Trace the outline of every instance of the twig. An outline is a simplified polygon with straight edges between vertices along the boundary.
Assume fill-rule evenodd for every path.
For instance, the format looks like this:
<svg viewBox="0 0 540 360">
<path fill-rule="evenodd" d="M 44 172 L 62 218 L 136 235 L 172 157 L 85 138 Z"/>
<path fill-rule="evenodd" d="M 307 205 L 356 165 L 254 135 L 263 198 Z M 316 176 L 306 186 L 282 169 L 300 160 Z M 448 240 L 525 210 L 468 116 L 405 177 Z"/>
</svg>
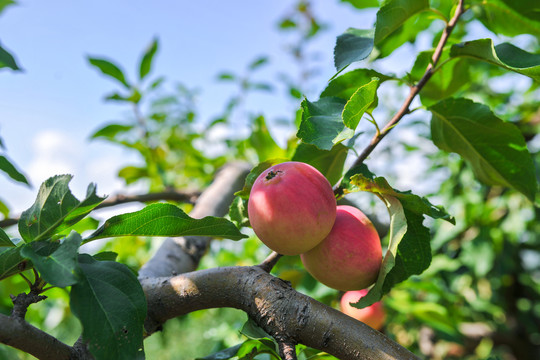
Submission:
<svg viewBox="0 0 540 360">
<path fill-rule="evenodd" d="M 119 194 L 105 200 L 94 209 L 100 209 L 119 205 L 132 202 L 139 202 L 143 203 L 147 202 L 163 200 L 182 202 L 193 204 L 200 195 L 200 191 L 166 191 L 162 192 L 150 193 L 145 194 L 129 195 Z M 17 224 L 20 218 L 7 218 L 0 221 L 0 228 L 3 228 Z"/>
<path fill-rule="evenodd" d="M 403 117 L 410 112 L 409 107 L 413 100 L 418 94 L 433 74 L 433 70 L 439 61 L 444 47 L 447 42 L 450 35 L 460 17 L 464 11 L 464 0 L 460 0 L 453 17 L 447 24 L 432 57 L 432 61 L 428 66 L 424 74 L 417 84 L 411 87 L 409 94 L 399 110 L 380 132 L 373 137 L 367 147 L 362 152 L 351 167 L 352 168 L 361 165 L 378 144 Z"/>
<path fill-rule="evenodd" d="M 279 254 L 278 253 L 274 251 L 260 264 L 258 266 L 266 272 L 269 273 L 283 255 Z"/>
<path fill-rule="evenodd" d="M 16 296 L 10 295 L 12 301 L 14 305 L 11 316 L 22 320 L 24 319 L 29 306 L 34 303 L 41 301 L 47 298 L 47 296 L 41 295 L 31 290 L 28 294 L 22 293 Z"/>
<path fill-rule="evenodd" d="M 279 341 L 278 343 L 279 351 L 280 356 L 282 360 L 297 360 L 296 350 L 295 348 L 295 344 L 290 342 L 283 342 Z"/>
</svg>

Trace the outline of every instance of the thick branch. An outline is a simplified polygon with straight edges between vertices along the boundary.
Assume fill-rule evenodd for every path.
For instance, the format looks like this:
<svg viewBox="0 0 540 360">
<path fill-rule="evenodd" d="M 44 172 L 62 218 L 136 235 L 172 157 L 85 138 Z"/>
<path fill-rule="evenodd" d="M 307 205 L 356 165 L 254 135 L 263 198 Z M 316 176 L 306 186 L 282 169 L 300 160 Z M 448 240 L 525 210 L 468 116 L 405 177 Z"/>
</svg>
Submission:
<svg viewBox="0 0 540 360">
<path fill-rule="evenodd" d="M 171 201 L 184 202 L 194 204 L 200 194 L 198 191 L 180 191 L 173 190 L 161 192 L 132 195 L 127 195 L 119 194 L 112 197 L 108 198 L 95 208 L 98 209 L 105 208 L 133 202 L 139 202 L 143 203 L 153 201 L 166 200 Z M 0 220 L 0 228 L 3 228 L 17 224 L 19 217 L 15 218 L 8 218 Z"/>
<path fill-rule="evenodd" d="M 21 350 L 34 356 L 42 360 L 54 360 L 75 358 L 75 353 L 73 348 L 61 342 L 54 337 L 33 326 L 21 319 L 14 317 L 0 314 L 0 343 L 8 345 Z"/>
<path fill-rule="evenodd" d="M 409 94 L 401 107 L 391 120 L 387 123 L 385 127 L 372 138 L 370 142 L 353 164 L 352 167 L 362 164 L 375 148 L 378 144 L 397 124 L 405 115 L 409 113 L 409 108 L 413 100 L 418 94 L 431 77 L 434 69 L 440 59 L 443 49 L 446 44 L 451 33 L 464 11 L 464 0 L 460 0 L 457 7 L 454 15 L 445 28 L 432 57 L 432 61 L 428 66 L 423 76 L 416 85 L 411 87 Z"/>
<path fill-rule="evenodd" d="M 150 278 L 141 280 L 148 302 L 149 311 L 145 327 L 148 334 L 155 332 L 169 319 L 197 310 L 220 307 L 229 307 L 243 310 L 268 333 L 287 344 L 300 343 L 329 353 L 341 359 L 417 359 L 414 355 L 379 332 L 362 323 L 295 290 L 287 283 L 269 274 L 256 265 L 251 267 L 232 267 L 201 270 L 170 278 Z"/>
</svg>

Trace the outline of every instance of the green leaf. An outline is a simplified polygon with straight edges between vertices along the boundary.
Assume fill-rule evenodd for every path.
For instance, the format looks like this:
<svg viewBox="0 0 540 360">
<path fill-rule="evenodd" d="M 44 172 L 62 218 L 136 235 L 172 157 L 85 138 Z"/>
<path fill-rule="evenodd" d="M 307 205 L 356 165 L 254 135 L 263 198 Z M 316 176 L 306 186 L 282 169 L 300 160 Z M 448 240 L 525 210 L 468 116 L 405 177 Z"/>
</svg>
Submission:
<svg viewBox="0 0 540 360">
<path fill-rule="evenodd" d="M 178 207 L 171 204 L 163 203 L 156 203 L 147 206 L 143 209 L 139 211 L 115 216 L 109 219 L 97 230 L 84 241 L 86 242 L 102 238 L 124 236 L 204 236 L 219 237 L 237 240 L 248 237 L 239 232 L 238 228 L 231 222 L 223 218 L 213 217 L 209 216 L 201 219 L 195 219 L 190 217 Z"/>
<path fill-rule="evenodd" d="M 235 193 L 235 195 L 239 196 L 245 199 L 249 198 L 249 195 L 254 182 L 261 173 L 270 167 L 277 164 L 284 162 L 289 161 L 289 159 L 279 158 L 277 159 L 271 159 L 261 162 L 251 170 L 249 174 L 246 176 L 245 183 L 243 189 Z"/>
<path fill-rule="evenodd" d="M 5 217 L 3 218 L 8 218 L 10 210 L 6 204 L 0 198 L 0 214 L 1 214 Z"/>
<path fill-rule="evenodd" d="M 349 3 L 353 6 L 358 9 L 362 9 L 375 7 L 379 7 L 379 1 L 377 0 L 341 0 L 339 1 Z"/>
<path fill-rule="evenodd" d="M 39 271 L 42 278 L 50 284 L 62 288 L 75 284 L 77 281 L 75 274 L 77 267 L 77 256 L 79 247 L 82 242 L 81 236 L 77 232 L 72 232 L 68 237 L 64 238 L 56 250 L 52 254 L 45 256 L 39 255 L 32 246 L 33 243 L 27 244 L 21 249 L 21 255 L 31 260 L 35 268 Z"/>
<path fill-rule="evenodd" d="M 6 67 L 11 69 L 15 71 L 17 71 L 21 70 L 13 56 L 6 50 L 1 46 L 0 47 L 0 69 Z"/>
<path fill-rule="evenodd" d="M 355 130 L 360 120 L 364 114 L 370 107 L 376 99 L 379 82 L 379 78 L 374 78 L 368 83 L 358 88 L 356 92 L 351 97 L 349 101 L 345 105 L 342 115 L 343 123 L 350 129 Z"/>
<path fill-rule="evenodd" d="M 395 197 L 386 195 L 382 195 L 381 198 L 387 207 L 390 215 L 389 244 L 382 263 L 375 285 L 370 289 L 367 295 L 363 297 L 356 303 L 351 303 L 351 306 L 359 308 L 367 307 L 380 300 L 383 295 L 383 287 L 386 277 L 394 267 L 396 262 L 398 247 L 408 229 L 406 216 L 401 202 Z"/>
<path fill-rule="evenodd" d="M 103 74 L 108 76 L 118 81 L 122 84 L 129 89 L 131 86 L 127 81 L 123 72 L 117 65 L 108 60 L 99 58 L 87 57 L 90 64 L 98 68 Z"/>
<path fill-rule="evenodd" d="M 491 39 L 481 39 L 453 45 L 451 49 L 450 57 L 466 56 L 490 63 L 499 67 L 525 75 L 537 81 L 540 81 L 540 54 L 531 54 L 509 43 L 504 43 L 494 46 Z"/>
<path fill-rule="evenodd" d="M 29 185 L 29 183 L 25 176 L 4 156 L 0 155 L 0 170 L 4 172 L 12 179 L 16 181 L 24 183 L 28 185 Z"/>
<path fill-rule="evenodd" d="M 253 121 L 253 127 L 252 132 L 249 138 L 249 143 L 257 153 L 260 162 L 268 159 L 279 158 L 285 157 L 285 151 L 279 147 L 272 137 L 269 131 L 263 116 L 257 116 Z"/>
<path fill-rule="evenodd" d="M 354 134 L 354 130 L 346 127 L 342 120 L 342 113 L 346 103 L 343 99 L 330 97 L 325 97 L 313 103 L 305 99 L 302 103 L 302 120 L 297 135 L 303 142 L 317 146 L 320 150 L 331 150 L 334 145 L 344 140 L 351 138 Z"/>
<path fill-rule="evenodd" d="M 313 145 L 302 143 L 300 143 L 296 149 L 294 154 L 292 160 L 306 163 L 311 165 L 321 172 L 328 180 L 332 184 L 337 183 L 342 176 L 344 165 L 348 152 L 348 148 L 342 144 L 334 145 L 331 150 L 322 150 Z"/>
<path fill-rule="evenodd" d="M 436 206 L 430 203 L 428 199 L 414 194 L 410 191 L 400 191 L 391 187 L 385 178 L 381 177 L 377 177 L 369 170 L 365 164 L 350 169 L 345 176 L 340 186 L 343 190 L 345 194 L 358 191 L 366 191 L 386 196 L 391 196 L 399 199 L 405 209 L 418 215 L 427 215 L 435 219 L 443 219 L 455 225 L 455 219 L 447 213 L 442 206 Z"/>
<path fill-rule="evenodd" d="M 18 224 L 20 233 L 22 237 L 26 242 L 35 241 L 48 238 L 72 226 L 83 218 L 93 209 L 105 199 L 96 195 L 96 188 L 95 184 L 89 184 L 87 191 L 86 198 L 82 201 L 77 200 L 70 191 L 68 185 L 72 177 L 71 175 L 60 175 L 49 178 L 41 186 L 37 198 L 33 205 L 27 210 L 22 213 Z"/>
<path fill-rule="evenodd" d="M 100 261 L 116 261 L 118 254 L 114 252 L 110 251 L 103 251 L 92 256 L 95 260 Z"/>
<path fill-rule="evenodd" d="M 480 20 L 488 29 L 496 34 L 500 34 L 508 36 L 516 36 L 522 34 L 529 34 L 540 38 L 540 23 L 533 18 L 538 17 L 539 12 L 532 10 L 533 4 L 527 1 L 525 4 L 525 11 L 526 15 L 514 10 L 515 6 L 509 7 L 510 4 L 521 7 L 520 1 L 483 0 L 477 4 L 473 5 L 472 9 L 476 18 Z"/>
<path fill-rule="evenodd" d="M 359 87 L 370 82 L 374 77 L 379 78 L 381 83 L 387 80 L 394 79 L 396 78 L 382 74 L 374 70 L 361 68 L 353 70 L 331 80 L 325 90 L 321 93 L 320 97 L 338 97 L 347 100 L 357 91 Z"/>
<path fill-rule="evenodd" d="M 268 57 L 264 56 L 261 56 L 252 61 L 248 66 L 248 67 L 250 70 L 254 70 L 268 63 L 269 61 Z"/>
<path fill-rule="evenodd" d="M 21 255 L 21 251 L 24 245 L 13 248 L 9 247 L 5 248 L 0 248 L 0 280 L 14 275 L 31 268 L 33 266 L 30 260 L 26 259 Z M 30 244 L 36 253 L 42 256 L 47 256 L 54 252 L 58 248 L 59 244 L 54 242 L 44 241 L 37 241 Z"/>
<path fill-rule="evenodd" d="M 248 200 L 243 198 L 239 196 L 236 196 L 230 206 L 228 214 L 232 222 L 239 228 L 246 226 L 250 226 L 247 209 Z"/>
<path fill-rule="evenodd" d="M 112 124 L 108 124 L 100 129 L 93 133 L 90 138 L 94 139 L 102 137 L 111 140 L 115 138 L 118 134 L 130 131 L 133 127 L 132 125 Z"/>
<path fill-rule="evenodd" d="M 238 350 L 242 347 L 243 343 L 241 343 L 229 348 L 222 350 L 210 355 L 206 356 L 202 358 L 197 358 L 194 360 L 227 360 L 232 358 L 236 356 L 238 352 Z"/>
<path fill-rule="evenodd" d="M 152 63 L 154 56 L 158 49 L 158 39 L 154 38 L 150 45 L 147 48 L 140 62 L 139 71 L 139 76 L 140 80 L 143 80 L 150 71 L 151 69 Z"/>
<path fill-rule="evenodd" d="M 2 228 L 0 228 L 0 247 L 13 247 L 15 246 L 8 236 Z"/>
<path fill-rule="evenodd" d="M 513 188 L 525 194 L 530 200 L 534 201 L 537 188 L 533 161 L 521 132 L 515 125 L 501 120 L 493 114 L 487 106 L 479 104 L 467 99 L 449 99 L 439 102 L 428 109 L 432 112 L 431 129 L 433 142 L 441 149 L 448 152 L 456 152 L 469 162 L 479 180 L 489 185 L 500 185 Z"/>
<path fill-rule="evenodd" d="M 334 64 L 338 74 L 352 63 L 363 60 L 369 56 L 373 49 L 374 44 L 373 39 L 373 30 L 364 30 L 349 28 L 346 32 L 338 36 L 334 50 Z"/>
<path fill-rule="evenodd" d="M 83 328 L 83 338 L 96 359 L 116 359 L 121 360 L 144 359 L 144 354 L 142 350 L 143 342 L 143 325 L 146 315 L 147 308 L 145 295 L 137 278 L 127 266 L 119 263 L 108 261 L 97 261 L 88 255 L 79 255 L 78 281 L 72 288 L 70 296 L 70 306 L 73 312 L 80 320 Z"/>
<path fill-rule="evenodd" d="M 538 3 L 534 0 L 503 0 L 504 3 L 513 9 L 518 13 L 523 16 L 527 17 L 535 21 L 540 22 L 540 8 Z"/>
<path fill-rule="evenodd" d="M 379 43 L 396 30 L 408 19 L 415 14 L 421 11 L 429 9 L 429 0 L 387 0 L 379 10 L 378 9 L 374 38 L 375 45 Z"/>
<path fill-rule="evenodd" d="M 0 0 L 0 14 L 4 11 L 6 7 L 16 4 L 16 2 L 12 0 Z"/>
</svg>

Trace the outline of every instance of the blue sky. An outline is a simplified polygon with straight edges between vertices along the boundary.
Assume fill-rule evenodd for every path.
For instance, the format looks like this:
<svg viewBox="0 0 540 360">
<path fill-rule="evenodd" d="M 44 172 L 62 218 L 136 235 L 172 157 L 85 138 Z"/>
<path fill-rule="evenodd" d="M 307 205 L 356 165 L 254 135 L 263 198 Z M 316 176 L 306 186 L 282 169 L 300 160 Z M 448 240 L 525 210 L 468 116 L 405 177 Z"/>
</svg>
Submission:
<svg viewBox="0 0 540 360">
<path fill-rule="evenodd" d="M 156 1 L 126 0 L 81 2 L 64 0 L 52 1 L 21 0 L 17 5 L 7 8 L 0 17 L 0 43 L 14 55 L 25 72 L 0 71 L 0 134 L 7 148 L 7 155 L 29 176 L 34 188 L 29 190 L 0 176 L 0 197 L 9 204 L 15 214 L 28 207 L 35 197 L 40 183 L 50 176 L 67 172 L 75 175 L 72 185 L 75 194 L 81 196 L 88 183 L 97 181 L 99 194 L 110 194 L 122 190 L 122 183 L 115 177 L 119 166 L 135 160 L 129 153 L 102 142 L 88 142 L 88 136 L 106 122 L 121 119 L 126 109 L 103 101 L 103 96 L 115 89 L 115 84 L 102 76 L 86 62 L 86 56 L 104 56 L 116 60 L 133 79 L 139 55 L 155 36 L 160 39 L 160 49 L 155 59 L 152 75 L 165 74 L 169 80 L 182 82 L 189 87 L 201 89 L 198 104 L 201 119 L 209 119 L 219 113 L 232 88 L 216 82 L 216 74 L 225 69 L 239 73 L 258 55 L 268 55 L 272 61 L 265 71 L 273 79 L 282 71 L 294 65 L 284 50 L 286 39 L 276 31 L 276 22 L 291 10 L 295 1 Z M 374 12 L 363 18 L 347 4 L 336 1 L 313 0 L 313 12 L 329 27 L 311 48 L 319 52 L 321 69 L 320 78 L 321 90 L 326 80 L 333 75 L 332 56 L 335 37 L 349 27 L 370 27 L 374 20 Z M 279 93 L 252 98 L 248 105 L 272 118 L 290 114 L 291 106 Z"/>
</svg>

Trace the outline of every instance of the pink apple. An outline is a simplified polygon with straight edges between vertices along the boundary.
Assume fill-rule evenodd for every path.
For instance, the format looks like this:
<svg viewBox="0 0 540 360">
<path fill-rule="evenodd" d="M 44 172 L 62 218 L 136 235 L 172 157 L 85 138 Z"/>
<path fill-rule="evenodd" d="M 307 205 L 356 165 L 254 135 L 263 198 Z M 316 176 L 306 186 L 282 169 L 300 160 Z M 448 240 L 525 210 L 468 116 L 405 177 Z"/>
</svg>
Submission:
<svg viewBox="0 0 540 360">
<path fill-rule="evenodd" d="M 310 250 L 323 240 L 329 233 L 334 223 L 336 215 L 336 200 L 330 183 L 319 171 L 310 165 L 299 162 L 286 162 L 272 166 L 261 173 L 253 184 L 248 203 L 248 215 L 252 227 L 259 239 L 271 249 L 283 255 L 296 255 Z"/>
<path fill-rule="evenodd" d="M 384 325 L 386 314 L 381 302 L 377 302 L 363 309 L 358 309 L 351 306 L 350 303 L 356 303 L 359 299 L 363 297 L 369 292 L 367 289 L 346 292 L 341 299 L 340 304 L 341 311 L 345 314 L 350 316 L 364 323 L 377 330 L 380 330 Z"/>
<path fill-rule="evenodd" d="M 332 288 L 344 291 L 364 289 L 376 281 L 382 261 L 382 249 L 378 234 L 370 220 L 357 208 L 345 205 L 341 205 L 337 207 L 336 219 L 331 231 L 323 241 L 311 250 L 300 255 L 304 266 L 313 277 L 322 283 Z"/>
</svg>

